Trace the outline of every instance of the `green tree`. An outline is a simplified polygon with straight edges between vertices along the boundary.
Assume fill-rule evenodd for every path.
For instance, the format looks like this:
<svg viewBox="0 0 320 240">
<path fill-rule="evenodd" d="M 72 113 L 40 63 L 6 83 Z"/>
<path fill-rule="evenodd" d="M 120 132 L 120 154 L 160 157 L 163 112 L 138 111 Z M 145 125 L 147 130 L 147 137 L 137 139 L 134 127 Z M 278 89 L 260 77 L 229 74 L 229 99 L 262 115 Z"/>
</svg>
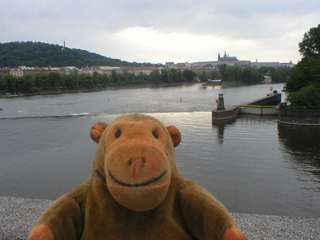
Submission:
<svg viewBox="0 0 320 240">
<path fill-rule="evenodd" d="M 48 77 L 49 86 L 52 88 L 60 87 L 61 85 L 60 86 L 61 82 L 61 74 L 56 72 L 49 72 Z"/>
<path fill-rule="evenodd" d="M 320 95 L 319 86 L 316 86 L 315 84 L 311 84 L 301 88 L 300 90 L 295 92 L 291 92 L 288 96 L 287 100 L 293 104 L 293 105 L 300 106 L 320 106 Z"/>
<path fill-rule="evenodd" d="M 221 74 L 219 70 L 215 69 L 213 70 L 212 70 L 210 74 L 210 78 L 213 80 L 216 80 L 221 79 Z"/>
<path fill-rule="evenodd" d="M 106 87 L 110 85 L 110 80 L 107 74 L 102 74 L 102 76 L 100 78 L 100 86 L 102 87 Z"/>
<path fill-rule="evenodd" d="M 302 88 L 314 82 L 319 82 L 320 74 L 320 60 L 313 58 L 309 56 L 305 56 L 292 70 L 292 72 L 287 82 L 286 81 L 285 89 L 289 94 L 293 92 L 299 91 Z"/>
<path fill-rule="evenodd" d="M 153 84 L 157 84 L 161 83 L 161 75 L 159 70 L 153 70 L 149 76 L 150 82 Z"/>
<path fill-rule="evenodd" d="M 204 83 L 208 81 L 207 73 L 204 71 L 202 71 L 202 72 L 198 74 L 198 78 L 200 79 L 200 82 Z"/>
<path fill-rule="evenodd" d="M 78 77 L 76 77 L 72 74 L 73 75 L 65 75 L 63 76 L 65 85 L 66 88 L 72 90 L 78 88 Z"/>
<path fill-rule="evenodd" d="M 245 68 L 247 69 L 243 69 L 242 76 L 242 82 L 245 83 L 252 83 L 254 82 L 253 75 L 251 69 L 249 69 Z"/>
<path fill-rule="evenodd" d="M 226 70 L 227 71 L 228 79 L 229 81 L 236 82 L 240 82 L 241 80 L 242 73 L 242 69 L 238 66 L 228 66 Z"/>
<path fill-rule="evenodd" d="M 249 69 L 251 70 L 253 82 L 256 83 L 261 83 L 259 82 L 263 81 L 264 77 L 259 71 L 258 69 L 253 68 Z"/>
<path fill-rule="evenodd" d="M 92 77 L 93 85 L 96 87 L 100 85 L 101 80 L 100 80 L 102 76 L 102 75 L 97 72 L 93 72 Z"/>
<path fill-rule="evenodd" d="M 138 76 L 139 82 L 141 84 L 145 84 L 149 83 L 149 76 L 148 75 L 141 72 L 140 72 Z"/>
<path fill-rule="evenodd" d="M 141 83 L 138 77 L 133 73 L 127 73 L 126 76 L 127 82 L 130 84 L 137 85 L 141 84 Z"/>
<path fill-rule="evenodd" d="M 196 73 L 187 69 L 185 69 L 182 74 L 185 80 L 185 81 L 189 82 L 193 82 L 196 81 L 196 77 L 197 77 Z"/>
<path fill-rule="evenodd" d="M 307 32 L 304 35 L 302 42 L 299 43 L 299 50 L 302 56 L 304 57 L 308 56 L 319 59 L 320 54 L 320 25 L 319 23 L 318 27 L 312 28 Z"/>
<path fill-rule="evenodd" d="M 229 81 L 229 76 L 227 72 L 227 66 L 228 65 L 224 64 L 220 66 L 220 70 L 221 78 L 222 81 Z"/>
<path fill-rule="evenodd" d="M 176 72 L 176 81 L 179 82 L 183 82 L 184 81 L 183 76 L 183 75 L 180 69 L 179 68 Z"/>
<path fill-rule="evenodd" d="M 320 102 L 320 53 L 320 25 L 316 28 L 311 28 L 309 32 L 304 34 L 303 42 L 299 43 L 300 50 L 299 50 L 303 57 L 299 63 L 294 67 L 291 73 L 289 78 L 286 83 L 284 90 L 287 94 L 289 103 L 290 101 L 292 105 L 318 106 Z"/>
<path fill-rule="evenodd" d="M 16 86 L 17 84 L 17 77 L 10 74 L 7 74 L 3 76 L 3 89 L 7 92 L 16 92 L 17 90 Z"/>
<path fill-rule="evenodd" d="M 71 66 L 84 67 L 89 65 L 94 66 L 130 66 L 134 67 L 141 66 L 141 63 L 131 63 L 117 59 L 113 59 L 83 50 L 77 49 L 62 48 L 62 47 L 56 44 L 49 44 L 37 42 L 11 42 L 9 43 L 0 43 L 0 67 L 8 67 L 27 66 L 31 67 L 36 66 L 40 67 L 49 66 L 57 67 L 64 66 Z M 143 63 L 144 66 L 152 66 L 152 63 Z"/>
<path fill-rule="evenodd" d="M 37 87 L 39 89 L 44 89 L 49 87 L 48 76 L 48 74 L 42 73 L 36 73 L 34 76 L 35 87 Z"/>
<path fill-rule="evenodd" d="M 275 82 L 279 83 L 283 83 L 287 81 L 292 69 L 290 68 L 279 68 L 277 69 L 273 72 L 271 76 L 272 76 L 272 81 Z"/>
<path fill-rule="evenodd" d="M 116 73 L 116 70 L 112 70 L 112 72 L 110 78 L 111 84 L 116 86 L 119 85 L 120 85 L 120 78 L 119 74 Z"/>
<path fill-rule="evenodd" d="M 275 69 L 271 67 L 260 67 L 258 70 L 261 75 L 264 76 L 272 76 L 272 72 L 273 73 Z"/>
<path fill-rule="evenodd" d="M 161 76 L 161 82 L 166 83 L 170 83 L 171 81 L 169 73 L 169 71 L 165 69 L 163 71 L 162 69 Z"/>
<path fill-rule="evenodd" d="M 94 85 L 93 84 L 92 76 L 89 74 L 79 74 L 78 78 L 79 80 L 78 79 L 79 86 L 84 88 L 91 89 L 92 89 Z"/>
<path fill-rule="evenodd" d="M 22 92 L 28 92 L 30 93 L 34 91 L 35 85 L 34 79 L 32 75 L 28 74 L 25 75 L 21 77 L 20 78 L 22 82 L 21 89 L 17 91 Z"/>
</svg>

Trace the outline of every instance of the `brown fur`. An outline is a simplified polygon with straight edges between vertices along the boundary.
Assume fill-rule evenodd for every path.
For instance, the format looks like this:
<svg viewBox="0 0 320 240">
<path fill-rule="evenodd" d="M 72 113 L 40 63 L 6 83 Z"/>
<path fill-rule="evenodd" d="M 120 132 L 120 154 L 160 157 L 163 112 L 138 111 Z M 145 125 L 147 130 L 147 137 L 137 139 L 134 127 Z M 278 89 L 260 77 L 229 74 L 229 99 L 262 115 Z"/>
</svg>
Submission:
<svg viewBox="0 0 320 240">
<path fill-rule="evenodd" d="M 93 140 L 99 143 L 91 176 L 88 180 L 71 192 L 57 199 L 45 212 L 29 235 L 28 239 L 125 239 L 175 239 L 179 240 L 198 239 L 237 239 L 242 240 L 246 239 L 225 207 L 206 190 L 181 176 L 175 162 L 174 147 L 179 145 L 181 138 L 179 130 L 174 127 L 166 127 L 156 119 L 142 114 L 132 114 L 119 117 L 109 124 L 103 123 L 95 124 L 90 132 Z"/>
</svg>

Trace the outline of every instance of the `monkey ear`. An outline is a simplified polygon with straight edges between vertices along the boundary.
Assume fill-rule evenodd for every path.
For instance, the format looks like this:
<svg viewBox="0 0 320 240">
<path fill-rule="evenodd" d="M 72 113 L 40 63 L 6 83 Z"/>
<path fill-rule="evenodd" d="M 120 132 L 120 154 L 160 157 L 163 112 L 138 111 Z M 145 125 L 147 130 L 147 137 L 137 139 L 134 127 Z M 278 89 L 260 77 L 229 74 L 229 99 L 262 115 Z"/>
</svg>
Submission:
<svg viewBox="0 0 320 240">
<path fill-rule="evenodd" d="M 179 130 L 174 126 L 167 126 L 167 129 L 170 135 L 173 142 L 174 147 L 178 146 L 180 144 L 181 140 L 181 134 Z"/>
<path fill-rule="evenodd" d="M 99 143 L 100 139 L 101 136 L 105 129 L 108 125 L 108 123 L 101 122 L 97 122 L 99 123 L 94 124 L 90 131 L 90 135 L 93 141 L 96 141 L 94 142 Z"/>
</svg>

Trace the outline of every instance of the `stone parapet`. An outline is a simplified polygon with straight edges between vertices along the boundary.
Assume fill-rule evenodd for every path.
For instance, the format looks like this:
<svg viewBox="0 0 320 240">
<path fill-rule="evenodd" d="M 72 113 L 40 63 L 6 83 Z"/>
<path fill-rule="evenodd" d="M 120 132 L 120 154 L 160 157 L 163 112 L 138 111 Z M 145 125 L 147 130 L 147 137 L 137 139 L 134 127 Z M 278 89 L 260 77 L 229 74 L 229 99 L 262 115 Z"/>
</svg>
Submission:
<svg viewBox="0 0 320 240">
<path fill-rule="evenodd" d="M 302 107 L 294 106 L 288 106 L 284 104 L 281 104 L 279 110 L 279 122 L 281 123 L 299 125 L 319 125 L 320 127 L 320 107 L 310 107 L 300 106 Z"/>
</svg>

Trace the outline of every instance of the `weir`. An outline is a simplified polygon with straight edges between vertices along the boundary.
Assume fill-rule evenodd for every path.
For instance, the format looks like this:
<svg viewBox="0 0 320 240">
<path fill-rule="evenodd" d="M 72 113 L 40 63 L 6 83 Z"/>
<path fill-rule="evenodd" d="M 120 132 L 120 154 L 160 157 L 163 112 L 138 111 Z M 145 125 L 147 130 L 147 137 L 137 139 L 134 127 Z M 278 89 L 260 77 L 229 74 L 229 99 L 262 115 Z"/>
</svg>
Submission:
<svg viewBox="0 0 320 240">
<path fill-rule="evenodd" d="M 236 106 L 226 107 L 224 105 L 224 101 L 223 94 L 219 94 L 219 98 L 220 99 L 216 100 L 217 104 L 217 109 L 212 111 L 212 122 L 223 121 L 228 120 L 234 118 L 239 114 L 243 113 L 247 114 L 262 115 L 278 115 L 279 104 L 281 103 L 281 94 L 274 90 L 273 93 L 267 95 L 267 96 L 242 104 Z"/>
</svg>

